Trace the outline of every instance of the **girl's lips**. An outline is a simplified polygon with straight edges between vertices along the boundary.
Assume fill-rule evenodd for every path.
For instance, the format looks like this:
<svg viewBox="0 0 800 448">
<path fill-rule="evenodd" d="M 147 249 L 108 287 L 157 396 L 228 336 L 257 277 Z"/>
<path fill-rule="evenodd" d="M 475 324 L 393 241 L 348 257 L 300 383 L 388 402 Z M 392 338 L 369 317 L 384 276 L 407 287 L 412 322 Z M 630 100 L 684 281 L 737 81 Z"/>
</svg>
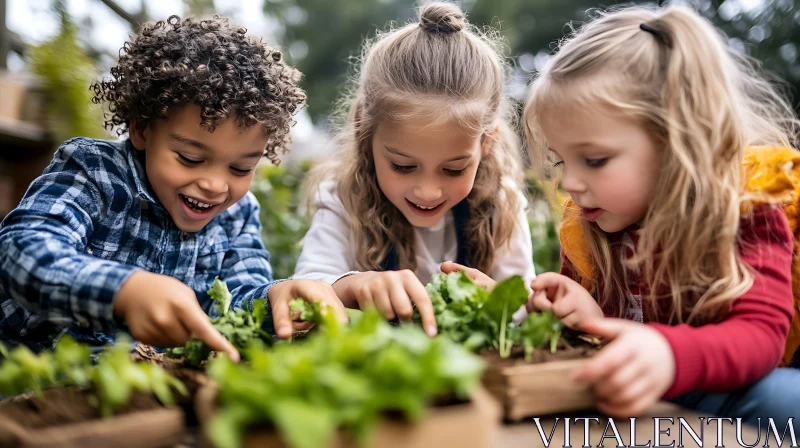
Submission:
<svg viewBox="0 0 800 448">
<path fill-rule="evenodd" d="M 582 213 L 584 217 L 587 221 L 593 222 L 597 220 L 604 211 L 603 209 L 599 208 L 582 208 Z"/>
<path fill-rule="evenodd" d="M 428 217 L 435 216 L 442 208 L 446 201 L 441 203 L 433 208 L 429 209 L 423 209 L 419 207 L 415 204 L 407 199 L 406 201 L 410 210 L 417 215 L 423 217 Z"/>
</svg>

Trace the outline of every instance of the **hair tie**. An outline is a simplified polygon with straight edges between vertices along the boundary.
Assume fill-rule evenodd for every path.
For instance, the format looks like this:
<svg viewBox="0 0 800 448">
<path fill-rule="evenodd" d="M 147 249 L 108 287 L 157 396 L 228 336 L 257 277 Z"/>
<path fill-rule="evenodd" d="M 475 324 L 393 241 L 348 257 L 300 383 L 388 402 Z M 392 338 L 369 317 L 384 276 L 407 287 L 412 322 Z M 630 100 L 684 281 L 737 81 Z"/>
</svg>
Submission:
<svg viewBox="0 0 800 448">
<path fill-rule="evenodd" d="M 672 45 L 670 41 L 664 33 L 646 24 L 643 23 L 639 25 L 640 29 L 651 34 L 655 37 L 658 42 L 668 47 L 668 48 L 672 48 Z"/>
</svg>

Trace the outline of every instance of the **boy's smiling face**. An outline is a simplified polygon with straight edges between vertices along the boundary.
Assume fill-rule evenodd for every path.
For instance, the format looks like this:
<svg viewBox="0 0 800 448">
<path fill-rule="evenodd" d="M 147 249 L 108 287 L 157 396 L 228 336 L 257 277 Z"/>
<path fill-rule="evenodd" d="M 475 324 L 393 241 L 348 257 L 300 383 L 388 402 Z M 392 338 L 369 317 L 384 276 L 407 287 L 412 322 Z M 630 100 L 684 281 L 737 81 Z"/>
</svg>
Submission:
<svg viewBox="0 0 800 448">
<path fill-rule="evenodd" d="M 186 232 L 196 232 L 202 229 L 209 221 L 242 198 L 249 189 L 256 166 L 262 157 L 268 140 L 261 127 L 257 124 L 248 129 L 241 129 L 232 117 L 216 127 L 213 133 L 200 125 L 200 108 L 192 103 L 172 110 L 168 120 L 153 120 L 144 129 L 140 129 L 132 122 L 130 137 L 135 149 L 146 151 L 146 171 L 149 182 L 159 201 L 167 210 L 178 228 Z"/>
</svg>

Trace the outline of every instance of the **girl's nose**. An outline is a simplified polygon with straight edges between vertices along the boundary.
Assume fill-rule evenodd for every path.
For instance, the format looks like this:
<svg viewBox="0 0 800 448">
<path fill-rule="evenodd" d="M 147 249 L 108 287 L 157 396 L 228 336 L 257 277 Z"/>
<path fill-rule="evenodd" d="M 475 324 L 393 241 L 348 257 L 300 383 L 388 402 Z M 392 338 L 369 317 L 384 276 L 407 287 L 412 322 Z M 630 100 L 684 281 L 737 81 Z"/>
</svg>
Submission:
<svg viewBox="0 0 800 448">
<path fill-rule="evenodd" d="M 442 195 L 442 191 L 439 186 L 431 183 L 427 184 L 423 184 L 418 186 L 413 189 L 413 194 L 421 200 L 426 201 L 434 201 L 440 199 Z"/>
<path fill-rule="evenodd" d="M 569 194 L 582 193 L 586 191 L 586 183 L 578 176 L 574 174 L 571 174 L 566 170 L 562 179 L 562 189 Z"/>
</svg>

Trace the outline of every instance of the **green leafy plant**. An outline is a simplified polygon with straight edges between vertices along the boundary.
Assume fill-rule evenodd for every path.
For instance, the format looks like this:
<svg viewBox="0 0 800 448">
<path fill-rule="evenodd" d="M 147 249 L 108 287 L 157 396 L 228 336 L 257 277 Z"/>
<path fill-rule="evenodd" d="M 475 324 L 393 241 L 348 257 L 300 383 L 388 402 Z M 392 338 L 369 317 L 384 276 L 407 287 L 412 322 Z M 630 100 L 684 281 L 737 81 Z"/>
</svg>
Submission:
<svg viewBox="0 0 800 448">
<path fill-rule="evenodd" d="M 496 349 L 501 357 L 509 357 L 514 345 L 523 345 L 527 359 L 533 350 L 540 347 L 549 341 L 551 351 L 555 351 L 556 344 L 561 334 L 562 325 L 550 312 L 532 313 L 518 326 L 511 323 L 511 315 L 527 301 L 528 293 L 521 277 L 515 276 L 498 283 L 491 293 L 479 287 L 463 272 L 447 274 L 434 274 L 426 289 L 432 301 L 439 333 L 475 352 L 490 348 Z M 419 321 L 419 314 L 415 310 L 415 319 Z"/>
<path fill-rule="evenodd" d="M 99 74 L 94 62 L 79 44 L 79 30 L 68 15 L 62 2 L 56 2 L 55 9 L 59 19 L 60 25 L 58 34 L 50 39 L 31 49 L 30 56 L 31 69 L 42 81 L 42 85 L 47 98 L 49 127 L 56 141 L 60 142 L 72 137 L 81 136 L 101 138 L 106 135 L 102 128 L 102 114 L 100 108 L 93 108 L 91 103 L 92 95 L 88 87 L 91 81 Z"/>
<path fill-rule="evenodd" d="M 234 310 L 230 308 L 232 297 L 225 283 L 216 278 L 212 286 L 208 291 L 209 295 L 215 302 L 213 306 L 220 315 L 210 319 L 213 326 L 241 352 L 245 348 L 255 344 L 268 346 L 274 344 L 274 338 L 262 328 L 269 317 L 266 299 L 254 300 L 252 313 L 242 309 Z M 211 348 L 195 337 L 182 347 L 172 348 L 167 351 L 168 356 L 175 357 L 182 357 L 188 364 L 198 367 L 209 358 L 212 352 Z"/>
<path fill-rule="evenodd" d="M 62 336 L 52 351 L 46 351 L 36 354 L 22 344 L 10 350 L 0 343 L 0 352 L 4 359 L 0 367 L 0 395 L 10 395 L 28 391 L 33 391 L 40 395 L 44 388 L 54 385 L 73 385 L 84 386 L 88 385 L 89 379 L 87 372 L 91 365 L 91 352 L 89 347 L 78 343 L 68 336 Z"/>
<path fill-rule="evenodd" d="M 125 406 L 134 391 L 153 393 L 163 405 L 170 405 L 174 403 L 173 390 L 183 395 L 187 394 L 185 386 L 158 366 L 148 363 L 138 363 L 133 361 L 130 355 L 131 341 L 122 337 L 115 345 L 106 347 L 106 350 L 97 356 L 96 363 L 92 362 L 91 352 L 88 345 L 78 343 L 68 336 L 62 336 L 52 351 L 45 351 L 37 355 L 24 346 L 19 346 L 10 351 L 0 344 L 0 351 L 5 359 L 0 366 L 0 395 L 10 395 L 28 391 L 33 391 L 41 396 L 45 387 L 60 386 L 93 387 L 93 393 L 91 397 L 94 405 L 98 407 L 102 416 L 109 416 L 116 410 Z"/>
<path fill-rule="evenodd" d="M 416 325 L 391 326 L 374 310 L 368 311 L 348 326 L 341 326 L 328 309 L 294 300 L 293 308 L 308 320 L 320 323 L 315 330 L 300 344 L 277 344 L 268 351 L 253 348 L 245 349 L 251 362 L 235 364 L 223 355 L 210 361 L 208 373 L 219 385 L 219 414 L 210 422 L 209 435 L 216 446 L 226 448 L 239 446 L 244 430 L 251 425 L 267 423 L 273 425 L 286 443 L 294 448 L 309 448 L 323 445 L 337 429 L 343 428 L 359 442 L 366 442 L 376 422 L 387 412 L 396 412 L 411 420 L 420 420 L 433 397 L 454 395 L 464 398 L 478 385 L 483 368 L 483 361 L 445 338 L 430 338 Z"/>
<path fill-rule="evenodd" d="M 260 167 L 252 183 L 251 190 L 260 203 L 260 221 L 262 225 L 262 239 L 266 248 L 270 254 L 270 261 L 275 278 L 288 278 L 292 276 L 302 248 L 301 242 L 309 227 L 301 206 L 303 202 L 301 185 L 310 167 L 310 163 L 303 163 L 289 167 L 265 165 Z"/>
</svg>

